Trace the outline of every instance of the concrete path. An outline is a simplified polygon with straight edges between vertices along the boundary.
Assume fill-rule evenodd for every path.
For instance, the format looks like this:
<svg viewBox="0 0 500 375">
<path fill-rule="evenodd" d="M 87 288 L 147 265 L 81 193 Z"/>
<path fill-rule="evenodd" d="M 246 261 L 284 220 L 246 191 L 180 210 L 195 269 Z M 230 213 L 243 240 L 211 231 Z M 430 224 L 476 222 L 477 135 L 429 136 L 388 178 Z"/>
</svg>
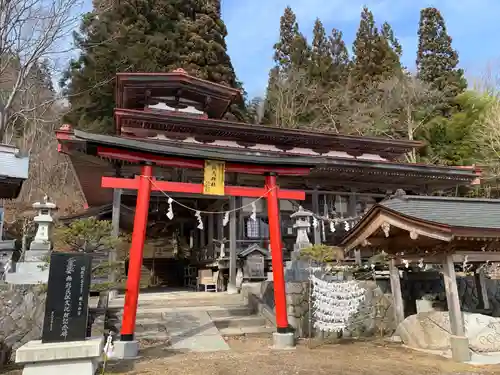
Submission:
<svg viewBox="0 0 500 375">
<path fill-rule="evenodd" d="M 230 349 L 216 325 L 212 316 L 227 316 L 246 308 L 240 295 L 231 295 L 224 293 L 215 293 L 177 291 L 161 293 L 140 294 L 137 318 L 136 335 L 138 339 L 169 341 L 173 350 L 199 352 L 218 351 Z M 123 295 L 110 302 L 110 307 L 122 307 L 124 302 Z"/>
</svg>

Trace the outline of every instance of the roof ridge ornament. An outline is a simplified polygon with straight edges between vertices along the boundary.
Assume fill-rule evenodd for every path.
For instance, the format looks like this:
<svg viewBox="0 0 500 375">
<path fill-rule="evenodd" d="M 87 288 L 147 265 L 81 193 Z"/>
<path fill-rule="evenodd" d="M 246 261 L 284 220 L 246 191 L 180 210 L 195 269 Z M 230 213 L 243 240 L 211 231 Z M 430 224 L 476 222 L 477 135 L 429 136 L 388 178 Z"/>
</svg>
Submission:
<svg viewBox="0 0 500 375">
<path fill-rule="evenodd" d="M 393 194 L 393 198 L 402 199 L 407 199 L 407 195 L 405 191 L 402 189 L 397 189 L 394 195 Z"/>
</svg>

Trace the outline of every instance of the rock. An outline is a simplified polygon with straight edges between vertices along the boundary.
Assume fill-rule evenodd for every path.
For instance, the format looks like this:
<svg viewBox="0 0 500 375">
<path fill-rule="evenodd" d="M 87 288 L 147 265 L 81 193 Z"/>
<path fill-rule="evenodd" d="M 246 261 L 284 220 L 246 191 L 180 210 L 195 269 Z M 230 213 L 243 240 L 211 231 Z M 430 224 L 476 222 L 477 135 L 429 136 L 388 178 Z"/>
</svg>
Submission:
<svg viewBox="0 0 500 375">
<path fill-rule="evenodd" d="M 11 357 L 15 354 L 15 350 L 29 341 L 41 338 L 41 334 L 43 323 L 46 292 L 37 285 L 16 285 L 13 287 L 4 288 L 0 289 L 0 368 L 7 362 L 12 359 Z"/>
<path fill-rule="evenodd" d="M 419 349 L 438 350 L 446 351 L 450 349 L 450 324 L 448 312 L 436 311 L 412 315 L 406 318 L 397 328 L 396 333 L 407 346 Z M 477 352 L 496 352 L 500 351 L 500 318 L 491 317 L 481 314 L 477 314 L 464 312 L 464 320 L 466 336 L 469 340 L 470 349 Z"/>
<path fill-rule="evenodd" d="M 445 350 L 449 349 L 450 324 L 447 312 L 427 312 L 409 316 L 399 325 L 396 331 L 396 335 L 400 336 L 403 342 L 409 347 L 433 350 Z"/>
</svg>

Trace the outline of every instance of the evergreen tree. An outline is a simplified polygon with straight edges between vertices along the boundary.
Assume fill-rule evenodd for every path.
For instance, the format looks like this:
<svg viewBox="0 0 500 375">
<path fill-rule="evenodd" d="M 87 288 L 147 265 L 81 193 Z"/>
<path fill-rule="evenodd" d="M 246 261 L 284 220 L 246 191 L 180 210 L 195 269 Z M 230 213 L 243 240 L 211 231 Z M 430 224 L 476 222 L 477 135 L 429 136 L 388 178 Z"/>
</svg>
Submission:
<svg viewBox="0 0 500 375">
<path fill-rule="evenodd" d="M 296 20 L 296 16 L 291 7 L 286 7 L 283 15 L 280 20 L 280 39 L 274 46 L 275 51 L 274 56 L 274 61 L 279 68 L 280 72 L 285 72 L 294 69 L 301 69 L 306 68 L 310 53 L 306 38 L 299 30 L 299 26 Z"/>
<path fill-rule="evenodd" d="M 180 0 L 181 11 L 179 24 L 177 26 L 179 30 L 179 36 L 177 46 L 180 56 L 179 65 L 190 74 L 213 82 L 222 83 L 232 87 L 237 87 L 241 86 L 238 82 L 228 54 L 226 53 L 227 47 L 225 41 L 227 34 L 227 30 L 225 25 L 221 18 L 220 0 Z"/>
<path fill-rule="evenodd" d="M 329 85 L 331 81 L 331 76 L 333 65 L 330 42 L 326 35 L 324 27 L 322 23 L 319 19 L 316 19 L 313 32 L 313 38 L 311 50 L 310 73 L 311 79 L 318 82 L 323 86 Z"/>
<path fill-rule="evenodd" d="M 444 109 L 446 113 L 455 97 L 466 89 L 467 84 L 463 74 L 463 70 L 458 68 L 459 59 L 457 51 L 452 48 L 452 38 L 448 35 L 444 19 L 438 9 L 434 8 L 426 8 L 421 10 L 418 34 L 419 38 L 417 60 L 417 75 L 419 79 L 432 85 L 432 87 L 442 92 L 448 103 Z"/>
<path fill-rule="evenodd" d="M 329 40 L 330 53 L 332 64 L 331 78 L 333 82 L 342 83 L 348 78 L 351 63 L 349 58 L 349 54 L 345 43 L 343 40 L 343 32 L 334 28 L 331 33 Z"/>
<path fill-rule="evenodd" d="M 297 90 L 297 77 L 308 79 L 309 77 L 304 72 L 309 73 L 311 50 L 304 35 L 300 33 L 299 26 L 293 11 L 288 5 L 280 19 L 280 37 L 278 42 L 274 46 L 274 57 L 275 65 L 270 71 L 262 122 L 266 124 L 282 125 L 277 123 L 282 116 L 276 116 L 277 105 L 277 98 L 282 96 L 284 88 L 287 88 L 289 83 Z M 293 95 L 292 99 L 288 98 L 290 104 L 295 103 L 299 100 L 298 95 Z"/>
<path fill-rule="evenodd" d="M 495 102 L 495 98 L 472 91 L 467 91 L 458 95 L 455 100 L 462 111 L 453 112 L 449 117 L 435 116 L 423 129 L 422 139 L 426 142 L 426 147 L 422 151 L 424 160 L 435 164 L 446 165 L 471 165 L 477 163 L 488 165 L 488 152 L 492 150 L 487 146 L 492 139 L 491 128 L 486 129 L 485 118 L 491 107 Z M 483 136 L 487 138 L 485 143 Z"/>
<path fill-rule="evenodd" d="M 383 47 L 382 50 L 386 53 L 385 58 L 386 63 L 389 68 L 389 72 L 399 72 L 401 69 L 400 59 L 403 51 L 398 39 L 395 36 L 392 27 L 386 21 L 382 26 L 381 32 L 382 38 L 381 42 Z"/>
<path fill-rule="evenodd" d="M 220 20 L 220 1 L 208 2 L 197 0 L 172 0 L 167 2 L 159 0 L 123 0 L 119 2 L 95 2 L 93 11 L 84 17 L 79 32 L 75 34 L 75 42 L 81 53 L 77 61 L 72 61 L 62 83 L 71 105 L 71 110 L 65 120 L 76 126 L 98 132 L 113 132 L 114 84 L 114 77 L 117 72 L 168 72 L 178 68 L 184 68 L 189 74 L 234 87 L 240 87 L 227 53 L 224 38 L 227 33 L 224 23 Z"/>
<path fill-rule="evenodd" d="M 271 68 L 269 73 L 268 84 L 266 90 L 266 94 L 264 104 L 264 112 L 261 121 L 264 124 L 271 125 L 274 121 L 273 111 L 274 113 L 275 108 L 272 108 L 276 105 L 273 95 L 274 92 L 276 92 L 280 73 L 279 74 L 279 69 L 276 65 L 275 67 Z"/>
<path fill-rule="evenodd" d="M 389 25 L 385 23 L 381 33 L 376 26 L 373 15 L 369 9 L 365 7 L 362 12 L 359 26 L 353 46 L 354 62 L 352 72 L 353 78 L 360 88 L 365 88 L 374 82 L 382 81 L 391 77 L 400 72 L 400 66 L 398 52 L 400 47 L 393 35 L 392 31 Z"/>
</svg>

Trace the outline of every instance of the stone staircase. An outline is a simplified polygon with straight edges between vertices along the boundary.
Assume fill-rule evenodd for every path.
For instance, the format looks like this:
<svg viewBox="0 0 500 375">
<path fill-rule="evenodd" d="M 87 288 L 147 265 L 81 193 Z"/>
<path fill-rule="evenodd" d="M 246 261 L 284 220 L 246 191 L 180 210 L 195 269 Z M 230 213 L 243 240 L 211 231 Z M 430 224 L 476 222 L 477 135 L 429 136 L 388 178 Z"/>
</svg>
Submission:
<svg viewBox="0 0 500 375">
<path fill-rule="evenodd" d="M 275 327 L 264 317 L 262 315 L 253 313 L 248 306 L 243 306 L 240 308 L 233 308 L 222 310 L 207 311 L 216 327 L 223 336 L 231 336 L 254 335 L 271 333 L 275 331 Z"/>
<path fill-rule="evenodd" d="M 229 295 L 225 293 L 185 292 L 168 293 L 151 295 L 141 295 L 138 308 L 136 322 L 136 338 L 140 340 L 163 341 L 170 341 L 172 337 L 191 336 L 204 336 L 217 335 L 226 337 L 233 336 L 256 335 L 269 334 L 275 331 L 273 324 L 263 316 L 254 312 L 245 304 L 241 295 Z M 122 311 L 121 308 L 117 314 L 117 321 L 113 322 L 116 328 L 120 329 Z M 123 299 L 119 298 L 112 301 L 111 307 L 123 306 Z M 94 325 L 99 328 L 103 326 L 103 317 L 98 317 Z"/>
</svg>

